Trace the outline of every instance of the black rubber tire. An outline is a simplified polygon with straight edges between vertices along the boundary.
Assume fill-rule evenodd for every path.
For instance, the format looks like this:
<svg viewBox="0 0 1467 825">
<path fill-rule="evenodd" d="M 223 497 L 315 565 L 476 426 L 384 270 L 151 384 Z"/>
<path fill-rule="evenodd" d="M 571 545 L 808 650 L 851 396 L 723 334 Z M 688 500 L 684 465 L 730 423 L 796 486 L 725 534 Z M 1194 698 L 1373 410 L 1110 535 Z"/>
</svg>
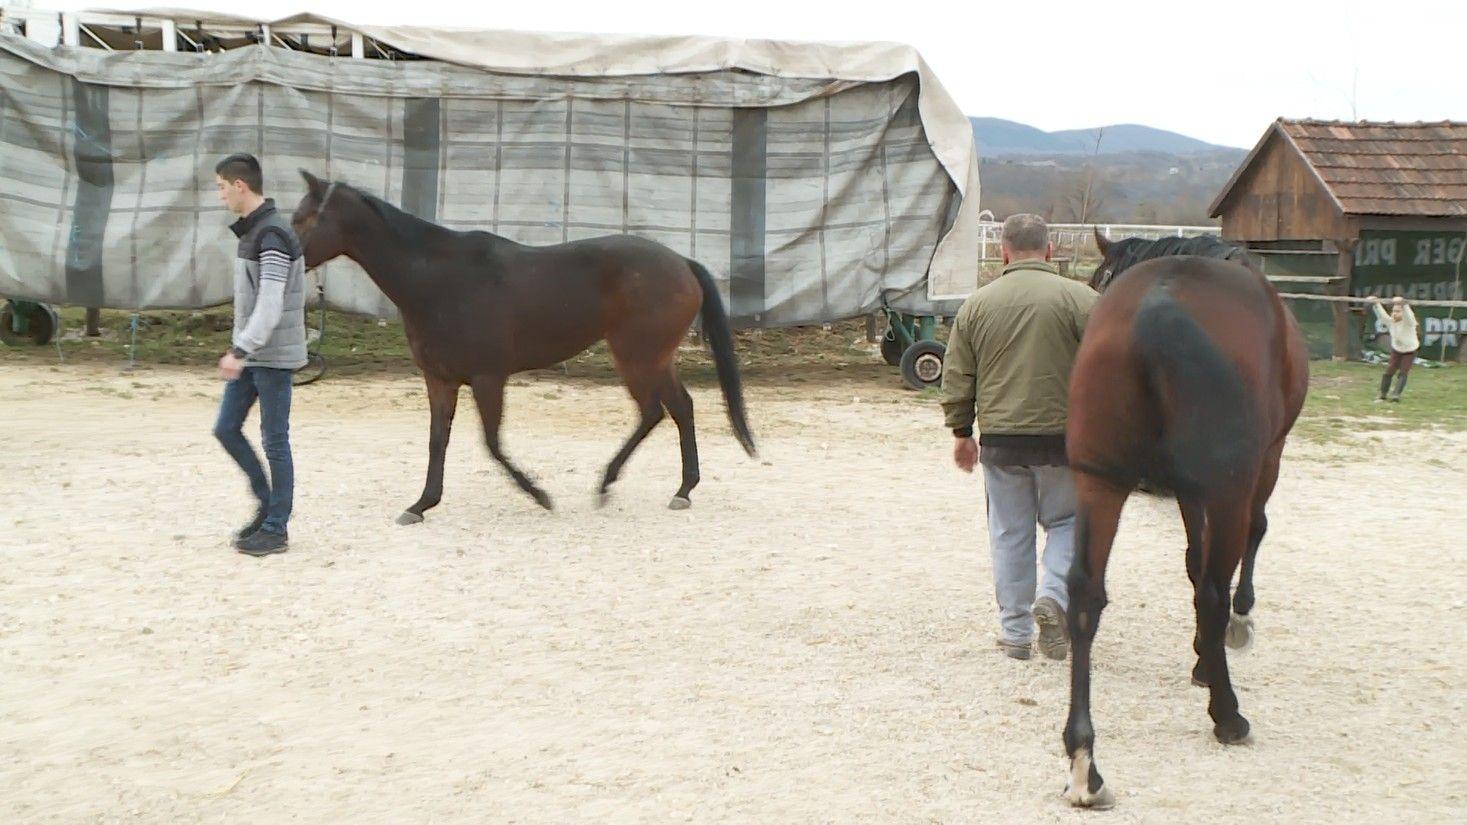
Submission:
<svg viewBox="0 0 1467 825">
<path fill-rule="evenodd" d="M 54 308 L 45 304 L 40 304 L 38 309 L 29 313 L 27 318 L 28 330 L 25 335 L 16 335 L 12 330 L 12 321 L 16 305 L 8 301 L 0 310 L 0 341 L 12 346 L 18 346 L 25 343 L 29 343 L 40 346 L 50 343 L 59 331 L 60 327 L 59 317 Z"/>
<path fill-rule="evenodd" d="M 920 390 L 940 385 L 946 348 L 942 343 L 928 340 L 916 342 L 903 353 L 900 364 L 903 381 L 909 389 Z"/>
<path fill-rule="evenodd" d="M 893 328 L 888 327 L 881 339 L 880 344 L 881 355 L 886 363 L 891 366 L 900 366 L 904 346 L 899 337 Z"/>
</svg>

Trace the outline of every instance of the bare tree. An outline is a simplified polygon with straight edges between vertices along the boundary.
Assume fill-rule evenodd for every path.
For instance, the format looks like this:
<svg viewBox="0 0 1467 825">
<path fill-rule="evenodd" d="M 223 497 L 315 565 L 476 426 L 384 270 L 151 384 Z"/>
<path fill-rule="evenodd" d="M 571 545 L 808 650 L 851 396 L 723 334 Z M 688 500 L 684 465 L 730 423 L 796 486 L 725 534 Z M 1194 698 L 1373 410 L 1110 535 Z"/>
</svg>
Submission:
<svg viewBox="0 0 1467 825">
<path fill-rule="evenodd" d="M 1077 172 L 1066 194 L 1065 203 L 1075 221 L 1079 223 L 1089 223 L 1094 221 L 1108 195 L 1108 182 L 1100 175 L 1096 161 L 1105 130 L 1103 128 L 1096 131 L 1092 160 Z"/>
</svg>

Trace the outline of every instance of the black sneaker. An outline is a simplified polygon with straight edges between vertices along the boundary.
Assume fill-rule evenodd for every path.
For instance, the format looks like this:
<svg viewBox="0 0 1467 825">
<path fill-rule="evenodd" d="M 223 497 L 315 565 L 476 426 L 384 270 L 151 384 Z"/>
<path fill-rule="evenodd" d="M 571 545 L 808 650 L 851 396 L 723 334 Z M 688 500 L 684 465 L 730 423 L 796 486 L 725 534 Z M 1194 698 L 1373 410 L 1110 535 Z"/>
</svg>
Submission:
<svg viewBox="0 0 1467 825">
<path fill-rule="evenodd" d="M 265 508 L 261 507 L 257 511 L 253 519 L 246 525 L 233 534 L 233 538 L 236 543 L 252 535 L 260 529 L 266 519 L 266 512 Z"/>
<path fill-rule="evenodd" d="M 237 541 L 235 545 L 239 552 L 257 557 L 286 552 L 288 548 L 288 538 L 286 534 L 275 533 L 264 529 L 260 529 L 251 535 Z"/>
</svg>

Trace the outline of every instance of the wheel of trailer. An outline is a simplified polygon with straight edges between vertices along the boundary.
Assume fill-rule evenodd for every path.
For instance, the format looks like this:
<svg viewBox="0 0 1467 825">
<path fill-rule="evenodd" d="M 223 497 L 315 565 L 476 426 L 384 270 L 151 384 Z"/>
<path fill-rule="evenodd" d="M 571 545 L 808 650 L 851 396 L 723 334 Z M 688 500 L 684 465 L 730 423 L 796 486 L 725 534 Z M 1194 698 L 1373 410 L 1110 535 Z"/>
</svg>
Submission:
<svg viewBox="0 0 1467 825">
<path fill-rule="evenodd" d="M 916 342 L 906 349 L 900 360 L 901 371 L 904 383 L 911 389 L 918 390 L 939 385 L 942 379 L 943 365 L 946 349 L 942 343 L 928 340 Z"/>
<path fill-rule="evenodd" d="M 894 328 L 889 326 L 882 337 L 880 344 L 881 355 L 887 364 L 891 366 L 900 366 L 904 346 Z"/>
<path fill-rule="evenodd" d="M 19 304 L 12 301 L 0 308 L 0 341 L 12 346 L 31 343 L 38 346 L 50 343 L 61 327 L 57 311 L 51 305 L 28 302 Z M 23 312 L 27 328 L 25 333 L 19 334 L 13 330 L 16 312 Z"/>
<path fill-rule="evenodd" d="M 312 383 L 320 379 L 326 373 L 326 359 L 318 353 L 308 353 L 308 364 L 296 370 L 292 377 L 292 385 L 300 386 Z"/>
</svg>

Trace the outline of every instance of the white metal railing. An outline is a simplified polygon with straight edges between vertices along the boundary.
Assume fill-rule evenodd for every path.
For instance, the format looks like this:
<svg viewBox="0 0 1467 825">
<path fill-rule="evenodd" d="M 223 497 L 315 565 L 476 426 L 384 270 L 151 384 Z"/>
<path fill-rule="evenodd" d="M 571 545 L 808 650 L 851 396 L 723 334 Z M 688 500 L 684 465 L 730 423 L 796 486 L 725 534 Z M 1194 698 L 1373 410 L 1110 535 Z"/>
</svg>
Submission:
<svg viewBox="0 0 1467 825">
<path fill-rule="evenodd" d="M 1220 228 L 1215 226 L 1124 224 L 1049 224 L 1049 233 L 1058 257 L 1073 259 L 1083 257 L 1100 257 L 1094 239 L 1095 231 L 1110 240 L 1137 237 L 1153 240 L 1169 236 L 1191 237 L 1205 235 L 1221 236 Z M 983 260 L 995 260 L 1001 258 L 1002 223 L 997 221 L 982 221 L 979 225 L 979 257 Z"/>
<path fill-rule="evenodd" d="M 133 15 L 107 12 L 61 12 L 11 4 L 0 9 L 0 31 L 24 36 L 48 46 L 66 45 L 74 47 L 116 50 L 102 35 L 108 33 L 134 36 L 134 42 L 122 47 L 171 51 L 183 50 L 204 52 L 241 45 L 250 46 L 261 44 L 292 50 L 316 50 L 360 59 L 371 58 L 391 59 L 401 55 L 348 28 L 316 23 L 294 23 L 277 26 L 231 22 L 203 22 L 184 16 Z M 158 46 L 144 45 L 144 37 L 158 36 Z"/>
</svg>

